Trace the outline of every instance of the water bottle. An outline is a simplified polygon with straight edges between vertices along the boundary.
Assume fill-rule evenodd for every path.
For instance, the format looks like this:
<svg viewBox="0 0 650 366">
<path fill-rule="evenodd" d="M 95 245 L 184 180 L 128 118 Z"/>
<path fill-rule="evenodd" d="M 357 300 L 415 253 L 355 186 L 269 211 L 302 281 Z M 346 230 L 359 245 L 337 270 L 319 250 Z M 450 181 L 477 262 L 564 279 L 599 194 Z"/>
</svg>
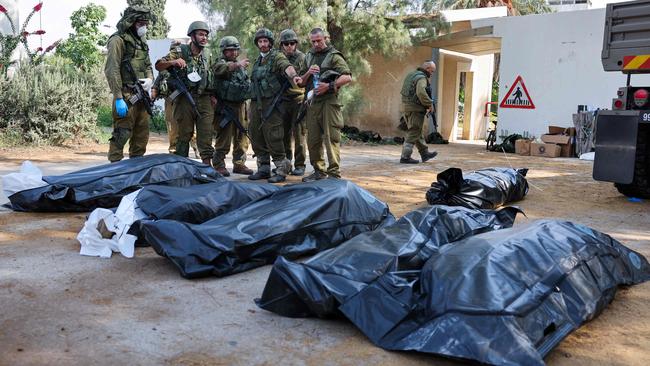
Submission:
<svg viewBox="0 0 650 366">
<path fill-rule="evenodd" d="M 318 87 L 320 74 L 321 73 L 317 72 L 312 76 L 313 80 L 313 88 L 315 91 Z"/>
</svg>

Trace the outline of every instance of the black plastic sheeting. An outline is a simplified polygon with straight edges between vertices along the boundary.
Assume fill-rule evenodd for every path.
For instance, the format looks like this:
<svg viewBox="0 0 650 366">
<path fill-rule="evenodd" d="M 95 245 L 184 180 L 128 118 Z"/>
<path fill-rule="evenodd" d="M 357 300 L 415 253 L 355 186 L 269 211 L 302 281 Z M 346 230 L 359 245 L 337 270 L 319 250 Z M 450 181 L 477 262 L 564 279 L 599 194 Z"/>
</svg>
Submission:
<svg viewBox="0 0 650 366">
<path fill-rule="evenodd" d="M 140 238 L 152 246 L 159 255 L 169 258 L 178 268 L 183 277 L 194 278 L 209 276 L 224 276 L 244 271 L 273 262 L 278 255 L 294 258 L 331 248 L 357 235 L 394 222 L 394 218 L 390 212 L 388 206 L 363 189 L 348 181 L 335 179 L 327 179 L 309 183 L 285 186 L 272 194 L 198 225 L 171 220 L 139 221 Z"/>
<path fill-rule="evenodd" d="M 462 207 L 435 206 L 422 208 L 409 212 L 392 225 L 359 235 L 335 248 L 325 251 L 302 263 L 294 263 L 279 257 L 273 267 L 261 299 L 256 300 L 257 305 L 262 308 L 288 317 L 301 317 L 314 316 L 325 317 L 337 314 L 338 307 L 385 273 L 405 270 L 420 269 L 426 260 L 443 245 L 478 233 L 511 227 L 519 210 L 513 207 L 504 208 L 498 211 L 490 210 L 472 210 Z"/>
<path fill-rule="evenodd" d="M 650 279 L 650 266 L 643 256 L 627 248 L 609 236 L 584 226 L 565 221 L 541 220 L 525 225 L 479 234 L 441 247 L 427 258 L 418 258 L 424 264 L 421 269 L 407 267 L 403 270 L 385 272 L 340 305 L 339 310 L 378 346 L 390 350 L 416 351 L 491 364 L 516 365 L 544 365 L 543 358 L 569 333 L 601 313 L 614 296 L 619 285 L 633 285 Z M 354 277 L 363 278 L 364 268 L 345 267 L 346 259 L 369 254 L 349 252 L 337 260 L 336 267 L 355 273 Z M 298 277 L 301 286 L 314 280 L 314 273 Z M 358 282 L 350 281 L 349 287 L 358 286 Z M 308 287 L 317 294 L 319 289 Z"/>
<path fill-rule="evenodd" d="M 439 204 L 454 206 L 460 206 L 477 209 L 494 209 L 500 206 L 523 199 L 528 191 L 528 183 L 525 177 L 528 169 L 496 168 L 486 168 L 464 175 L 460 168 L 450 168 L 438 174 L 437 181 L 432 183 L 426 194 L 427 202 L 432 205 Z"/>
<path fill-rule="evenodd" d="M 107 208 L 117 207 L 122 197 L 147 185 L 155 184 L 182 187 L 205 183 L 225 179 L 211 167 L 180 156 L 168 154 L 155 154 L 89 168 L 58 176 L 44 176 L 43 180 L 50 185 L 18 192 L 10 196 L 11 208 L 18 211 L 65 212 L 80 212 L 91 211 L 98 207 Z"/>
<path fill-rule="evenodd" d="M 140 209 L 152 219 L 156 220 L 163 219 L 182 221 L 188 223 L 199 224 L 233 210 L 237 209 L 254 200 L 267 196 L 280 189 L 277 185 L 262 183 L 264 184 L 222 180 L 218 182 L 189 187 L 149 186 L 143 188 L 137 196 L 136 201 Z"/>
</svg>

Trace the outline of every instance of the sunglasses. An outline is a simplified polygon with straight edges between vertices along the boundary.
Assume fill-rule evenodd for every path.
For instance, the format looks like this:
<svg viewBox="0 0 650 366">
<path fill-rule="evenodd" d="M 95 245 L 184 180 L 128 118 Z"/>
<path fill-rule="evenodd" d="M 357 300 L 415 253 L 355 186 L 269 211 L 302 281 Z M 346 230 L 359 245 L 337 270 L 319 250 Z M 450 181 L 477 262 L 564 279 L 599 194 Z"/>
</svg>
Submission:
<svg viewBox="0 0 650 366">
<path fill-rule="evenodd" d="M 291 41 L 289 42 L 282 42 L 283 47 L 284 46 L 295 45 L 298 43 L 295 41 Z"/>
</svg>

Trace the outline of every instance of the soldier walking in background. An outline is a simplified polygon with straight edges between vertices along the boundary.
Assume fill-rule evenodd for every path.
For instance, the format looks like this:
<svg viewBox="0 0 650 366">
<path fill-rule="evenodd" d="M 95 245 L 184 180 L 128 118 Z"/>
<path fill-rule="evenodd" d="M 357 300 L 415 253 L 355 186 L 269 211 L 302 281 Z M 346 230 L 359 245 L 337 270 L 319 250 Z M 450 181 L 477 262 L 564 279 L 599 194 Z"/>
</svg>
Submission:
<svg viewBox="0 0 650 366">
<path fill-rule="evenodd" d="M 107 45 L 107 57 L 104 71 L 113 97 L 112 110 L 113 122 L 113 130 L 109 145 L 108 160 L 114 162 L 122 160 L 124 147 L 129 141 L 129 157 L 134 158 L 145 154 L 149 136 L 149 126 L 150 116 L 147 111 L 147 106 L 149 95 L 138 97 L 135 84 L 140 83 L 146 94 L 153 84 L 153 72 L 149 56 L 149 49 L 146 42 L 145 36 L 149 22 L 153 18 L 148 8 L 141 6 L 133 6 L 127 8 L 117 25 L 118 31 L 109 38 Z"/>
<path fill-rule="evenodd" d="M 424 120 L 426 112 L 432 108 L 432 100 L 430 96 L 430 85 L 429 80 L 436 68 L 434 61 L 426 61 L 414 71 L 408 74 L 405 79 L 401 90 L 402 102 L 402 109 L 405 114 L 408 129 L 406 138 L 403 145 L 400 163 L 411 164 L 418 164 L 418 160 L 411 158 L 414 146 L 417 147 L 423 163 L 433 158 L 438 154 L 435 151 L 429 152 L 423 136 L 423 130 Z"/>
</svg>

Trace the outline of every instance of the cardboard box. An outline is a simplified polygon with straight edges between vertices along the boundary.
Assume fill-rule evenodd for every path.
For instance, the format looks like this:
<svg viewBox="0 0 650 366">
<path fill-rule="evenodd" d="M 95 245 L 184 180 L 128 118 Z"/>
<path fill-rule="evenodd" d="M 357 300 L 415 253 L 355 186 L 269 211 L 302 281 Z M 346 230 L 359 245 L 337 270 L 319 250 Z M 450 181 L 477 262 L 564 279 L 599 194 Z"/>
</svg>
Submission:
<svg viewBox="0 0 650 366">
<path fill-rule="evenodd" d="M 569 128 L 554 126 L 549 126 L 549 134 L 541 135 L 541 140 L 546 143 L 550 143 L 559 144 L 561 148 L 560 157 L 575 157 L 574 144 L 576 132 L 575 128 L 571 127 Z"/>
<path fill-rule="evenodd" d="M 519 139 L 515 141 L 515 153 L 524 156 L 530 156 L 531 154 L 531 140 L 523 139 Z"/>
<path fill-rule="evenodd" d="M 564 135 L 574 136 L 576 135 L 576 131 L 575 127 L 565 127 L 553 126 L 549 126 L 549 133 L 547 134 L 555 135 L 559 135 L 557 134 Z"/>
<path fill-rule="evenodd" d="M 541 140 L 545 143 L 560 144 L 570 144 L 571 142 L 571 136 L 567 135 L 558 135 L 546 134 L 541 136 Z"/>
<path fill-rule="evenodd" d="M 532 142 L 531 145 L 531 155 L 534 156 L 555 157 L 559 157 L 561 153 L 561 149 L 560 145 L 553 144 L 549 143 L 540 143 Z"/>
</svg>

